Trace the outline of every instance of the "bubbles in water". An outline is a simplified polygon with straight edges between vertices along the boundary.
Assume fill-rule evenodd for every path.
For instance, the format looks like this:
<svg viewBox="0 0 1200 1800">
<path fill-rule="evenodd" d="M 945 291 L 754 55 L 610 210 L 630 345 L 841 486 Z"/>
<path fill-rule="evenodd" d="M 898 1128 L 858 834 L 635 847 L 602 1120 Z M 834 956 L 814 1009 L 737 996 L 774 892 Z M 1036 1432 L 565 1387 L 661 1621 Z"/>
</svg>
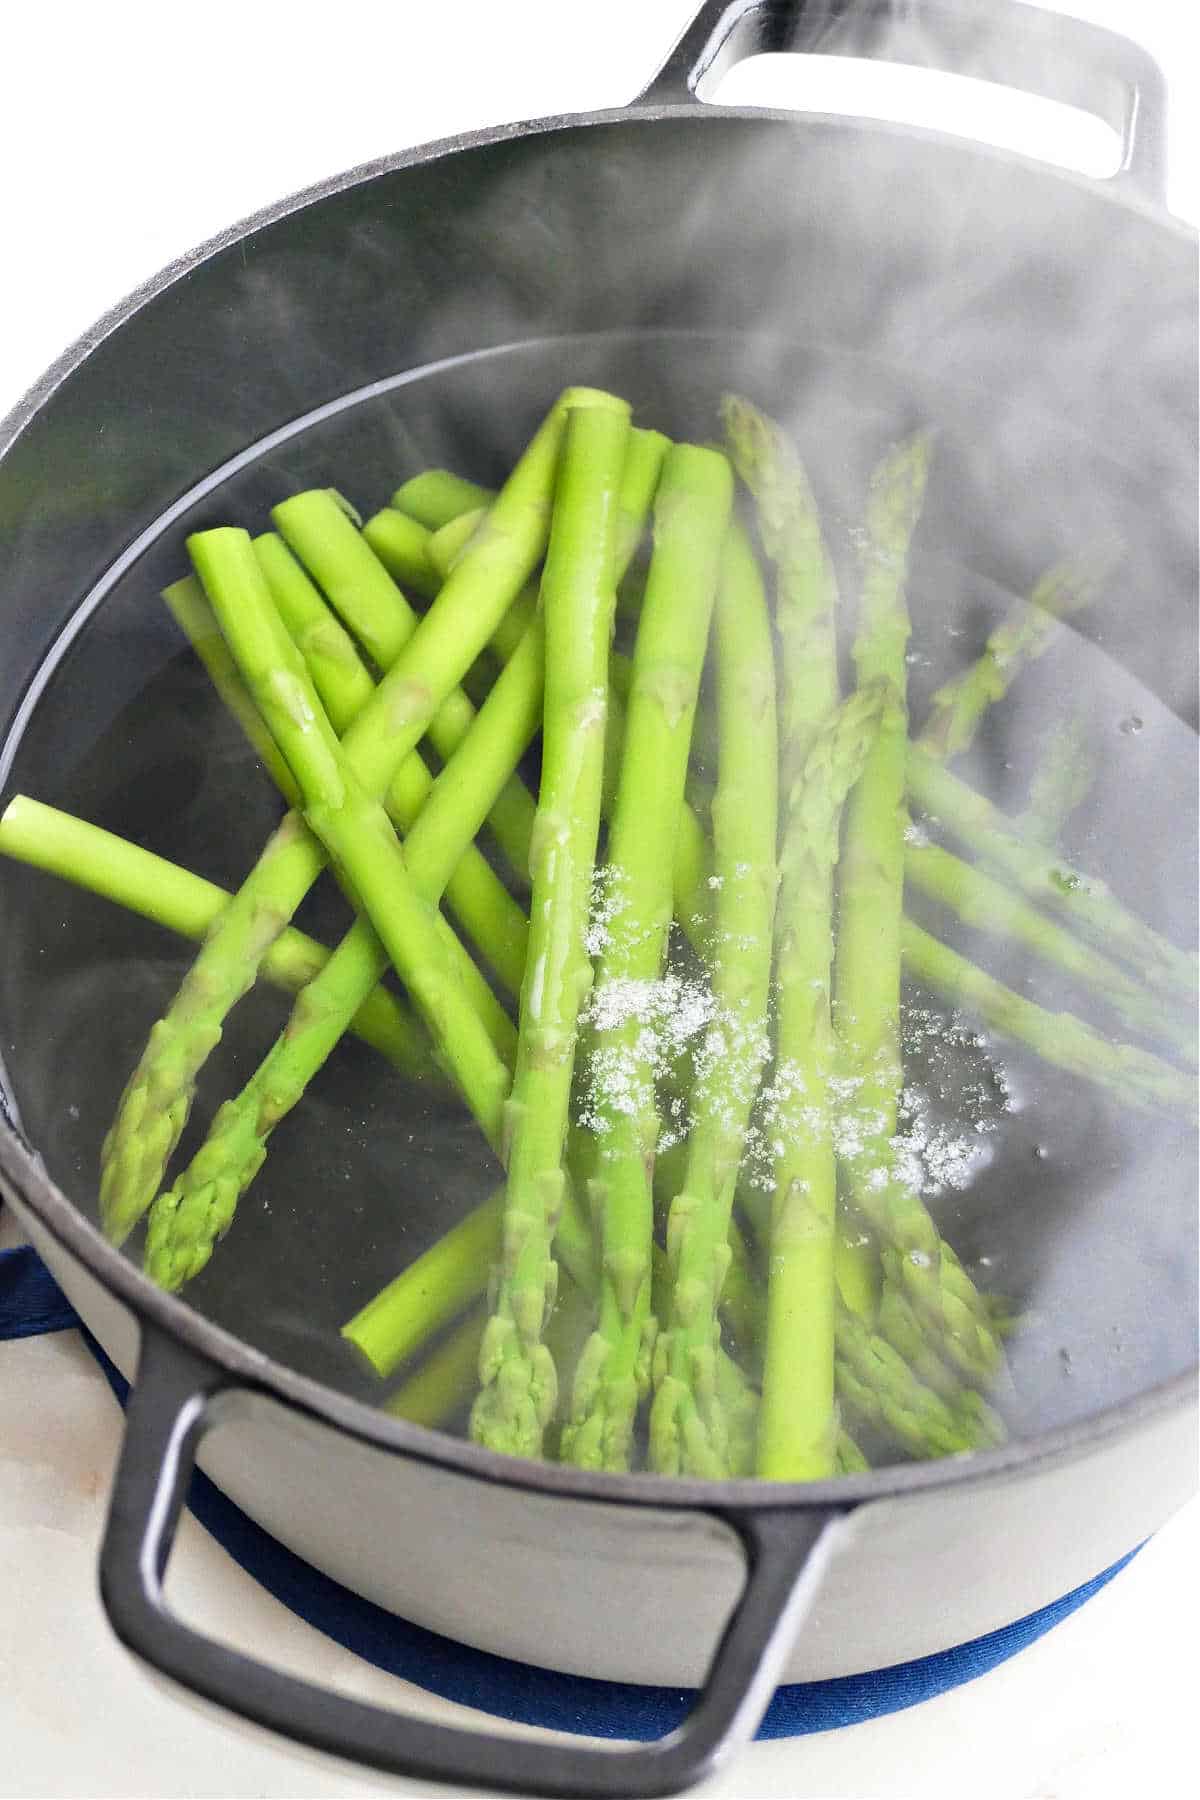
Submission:
<svg viewBox="0 0 1200 1800">
<path fill-rule="evenodd" d="M 1120 721 L 1119 728 L 1120 732 L 1128 737 L 1140 734 L 1144 727 L 1144 720 L 1136 714 L 1130 714 Z"/>
<path fill-rule="evenodd" d="M 1047 1147 L 1043 1144 L 1039 1143 L 1034 1146 L 1032 1154 L 1036 1160 L 1046 1160 L 1049 1153 Z"/>
</svg>

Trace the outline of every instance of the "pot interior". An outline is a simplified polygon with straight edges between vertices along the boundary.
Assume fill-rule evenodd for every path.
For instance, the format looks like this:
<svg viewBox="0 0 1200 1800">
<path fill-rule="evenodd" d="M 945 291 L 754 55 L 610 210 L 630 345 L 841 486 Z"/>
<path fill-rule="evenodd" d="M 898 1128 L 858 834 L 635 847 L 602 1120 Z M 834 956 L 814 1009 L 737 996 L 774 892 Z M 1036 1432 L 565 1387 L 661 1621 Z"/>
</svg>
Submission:
<svg viewBox="0 0 1200 1800">
<path fill-rule="evenodd" d="M 1193 943 L 1196 911 L 1196 739 L 1190 675 L 1194 629 L 1186 467 L 1177 485 L 1107 431 L 1045 404 L 1035 381 L 1001 393 L 988 356 L 901 357 L 890 332 L 852 344 L 752 316 L 714 326 L 696 306 L 663 324 L 665 282 L 635 328 L 525 331 L 415 367 L 394 354 L 367 384 L 330 395 L 328 376 L 309 390 L 319 407 L 276 405 L 272 427 L 148 518 L 119 565 L 94 564 L 54 642 L 33 656 L 0 759 L 0 785 L 72 811 L 234 889 L 281 814 L 281 802 L 157 596 L 184 572 L 187 532 L 229 522 L 260 531 L 274 502 L 308 486 L 336 485 L 366 516 L 407 476 L 435 464 L 496 484 L 557 392 L 571 382 L 609 386 L 634 402 L 636 421 L 703 442 L 715 436 L 720 395 L 745 391 L 792 430 L 814 483 L 849 609 L 866 478 L 884 449 L 918 425 L 936 428 L 935 464 L 910 580 L 912 717 L 919 722 L 938 683 L 965 666 L 1049 561 L 1111 542 L 1117 559 L 1104 591 L 990 714 L 960 772 L 1007 812 L 1020 813 L 1054 725 L 1077 721 L 1091 780 L 1064 833 L 1063 849 L 1176 944 Z M 1189 1122 L 1137 1111 L 1084 1079 L 1059 1072 L 913 982 L 906 989 L 907 1138 L 930 1208 L 971 1272 L 1021 1318 L 1009 1345 L 1010 1381 L 995 1398 L 1018 1436 L 1083 1418 L 1181 1373 L 1196 1360 L 1196 1137 Z M 456 1101 L 404 1080 L 371 1052 L 347 1038 L 272 1141 L 268 1160 L 207 1268 L 185 1291 L 190 1304 L 280 1362 L 364 1400 L 383 1402 L 388 1391 L 337 1334 L 342 1322 L 496 1184 L 500 1171 Z M 94 1221 L 100 1145 L 129 1071 L 194 955 L 189 945 L 93 896 L 8 864 L 0 891 L 0 993 L 6 1102 L 52 1179 Z M 246 1080 L 288 1016 L 284 997 L 261 983 L 236 1010 L 203 1073 L 178 1165 L 200 1144 L 220 1102 Z M 1110 1015 L 1045 963 L 914 897 L 913 915 L 1019 992 L 1111 1032 Z M 295 921 L 327 943 L 346 927 L 345 903 L 326 878 Z M 515 235 L 483 244 L 490 276 L 514 258 L 527 275 L 537 256 L 509 218 Z M 1055 305 L 1034 283 L 1009 299 L 1038 358 L 1036 300 Z M 560 194 L 545 215 L 563 232 L 572 216 Z M 666 192 L 683 180 L 682 153 L 666 162 Z M 275 296 L 301 293 L 302 282 L 284 267 Z M 323 368 L 322 348 L 306 342 L 299 364 Z M 678 275 L 680 242 L 663 266 Z"/>
</svg>

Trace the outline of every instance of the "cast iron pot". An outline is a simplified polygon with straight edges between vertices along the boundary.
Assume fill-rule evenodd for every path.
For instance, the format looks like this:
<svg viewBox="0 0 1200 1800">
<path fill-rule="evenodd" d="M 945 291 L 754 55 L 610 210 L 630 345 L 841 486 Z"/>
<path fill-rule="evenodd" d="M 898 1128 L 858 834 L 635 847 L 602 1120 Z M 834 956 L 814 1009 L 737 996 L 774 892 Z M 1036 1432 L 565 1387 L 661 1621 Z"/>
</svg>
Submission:
<svg viewBox="0 0 1200 1800">
<path fill-rule="evenodd" d="M 691 370 L 701 390 L 746 379 L 778 393 L 812 360 L 859 371 L 937 421 L 995 504 L 960 495 L 981 520 L 972 564 L 1020 592 L 1073 528 L 1116 522 L 1140 570 L 1137 607 L 1111 605 L 1094 627 L 1107 649 L 1176 714 L 1192 719 L 1193 556 L 1195 244 L 1162 210 L 1162 81 L 1151 62 L 1123 39 L 1004 0 L 842 5 L 826 0 L 706 0 L 660 75 L 629 109 L 497 129 L 389 159 L 282 202 L 162 273 L 65 355 L 0 430 L 1 719 L 19 739 L 47 656 L 161 543 L 176 547 L 212 489 L 288 436 L 297 415 L 334 418 L 346 393 L 389 389 L 406 370 L 465 367 L 468 387 L 517 344 L 565 379 L 608 379 L 652 398 L 670 366 Z M 936 1651 L 997 1628 L 1085 1581 L 1151 1533 L 1190 1493 L 1195 1472 L 1193 1377 L 1184 1367 L 997 1452 L 800 1487 L 609 1477 L 517 1462 L 380 1415 L 159 1292 L 101 1237 L 56 1161 L 53 1133 L 27 1137 L 0 1126 L 3 1189 L 63 1288 L 120 1368 L 137 1375 L 102 1553 L 102 1597 L 116 1632 L 137 1655 L 190 1689 L 294 1738 L 391 1771 L 554 1794 L 644 1795 L 681 1789 L 752 1734 L 775 1684 L 868 1670 Z M 408 1619 L 509 1656 L 590 1675 L 701 1687 L 682 1730 L 651 1747 L 606 1749 L 474 1734 L 384 1713 L 253 1662 L 195 1633 L 164 1604 L 163 1574 L 195 1461 L 256 1520 L 317 1567 Z M 1122 163 L 1114 179 L 1098 183 L 925 131 L 700 104 L 702 82 L 748 52 L 786 49 L 880 56 L 988 77 L 1098 111 L 1121 133 Z M 1189 1256 L 1193 1186 L 1184 1169 L 1154 1197 L 1180 1257 Z M 1088 1274 L 1076 1306 L 1102 1315 L 1112 1293 Z M 18 1096 L 22 1018 L 5 1002 Z M 1088 325 L 1104 315 L 1103 379 Z"/>
</svg>

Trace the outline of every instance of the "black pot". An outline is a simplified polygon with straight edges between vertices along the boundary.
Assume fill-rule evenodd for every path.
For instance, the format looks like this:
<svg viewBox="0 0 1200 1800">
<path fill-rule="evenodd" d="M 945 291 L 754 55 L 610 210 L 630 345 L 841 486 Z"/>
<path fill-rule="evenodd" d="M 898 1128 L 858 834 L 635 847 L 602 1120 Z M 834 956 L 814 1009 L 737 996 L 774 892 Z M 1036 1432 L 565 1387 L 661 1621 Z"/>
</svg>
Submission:
<svg viewBox="0 0 1200 1800">
<path fill-rule="evenodd" d="M 971 519 L 971 570 L 1021 592 L 1064 545 L 1110 530 L 1125 545 L 1127 580 L 1086 629 L 1163 712 L 1194 726 L 1195 240 L 1161 211 L 1162 81 L 1145 56 L 1117 37 L 1014 3 L 708 0 L 660 75 L 629 109 L 494 130 L 406 154 L 332 180 L 238 226 L 135 293 L 57 364 L 0 430 L 0 600 L 4 623 L 0 720 L 11 726 L 0 781 L 37 766 L 38 705 L 50 677 L 69 679 L 71 638 L 101 605 L 172 577 L 183 531 L 319 475 L 352 417 L 359 459 L 383 480 L 426 461 L 462 459 L 481 382 L 495 384 L 496 442 L 470 445 L 472 468 L 508 455 L 541 402 L 567 380 L 609 382 L 679 429 L 704 430 L 720 388 L 847 398 L 867 441 L 912 416 L 937 420 L 946 474 L 927 525 L 928 541 L 962 564 L 962 520 Z M 38 935 L 51 911 L 5 871 L 3 1039 L 14 1046 L 0 1174 L 21 1220 L 92 1329 L 136 1384 L 102 1557 L 102 1593 L 116 1631 L 135 1652 L 192 1689 L 294 1737 L 387 1769 L 557 1794 L 648 1794 L 681 1788 L 752 1732 L 775 1683 L 884 1666 L 993 1630 L 1089 1578 L 1152 1531 L 1190 1492 L 1195 1469 L 1191 1300 L 1169 1297 L 1165 1345 L 1139 1363 L 1092 1346 L 1088 1397 L 1005 1450 L 801 1487 L 609 1477 L 515 1462 L 388 1418 L 259 1348 L 251 1307 L 218 1323 L 156 1289 L 101 1238 L 51 1071 L 25 1053 L 39 1033 Z M 495 1738 L 389 1716 L 257 1665 L 197 1635 L 165 1608 L 162 1573 L 195 1456 L 249 1514 L 322 1569 L 406 1616 L 500 1652 L 585 1673 L 705 1685 L 686 1727 L 657 1747 L 604 1751 Z M 1098 111 L 1122 133 L 1121 172 L 1097 183 L 922 130 L 699 105 L 702 81 L 732 57 L 785 48 L 885 57 L 992 77 Z M 1103 1115 L 1093 1115 L 1063 1190 L 1089 1196 L 1097 1254 L 1063 1300 L 1063 1344 L 1112 1314 L 1141 1335 L 1163 1292 L 1162 1269 L 1194 1269 L 1194 1145 L 1166 1138 L 1113 1180 Z M 75 756 L 96 738 L 89 694 L 106 717 L 145 677 L 115 652 L 72 711 Z M 1176 887 L 1169 819 L 1150 816 L 1140 899 L 1152 912 Z M 1023 1195 L 993 1225 L 1002 1252 L 1031 1228 Z"/>
</svg>

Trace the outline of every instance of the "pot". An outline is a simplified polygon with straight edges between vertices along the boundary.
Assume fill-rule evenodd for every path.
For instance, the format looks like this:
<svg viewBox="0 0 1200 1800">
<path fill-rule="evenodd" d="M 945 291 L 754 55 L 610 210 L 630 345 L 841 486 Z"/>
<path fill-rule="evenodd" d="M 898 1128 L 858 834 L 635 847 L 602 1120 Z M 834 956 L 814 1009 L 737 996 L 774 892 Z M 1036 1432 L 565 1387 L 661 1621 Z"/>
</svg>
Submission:
<svg viewBox="0 0 1200 1800">
<path fill-rule="evenodd" d="M 1110 34 L 1015 3 L 706 0 L 660 74 L 630 108 L 480 132 L 352 171 L 238 225 L 137 291 L 56 364 L 0 430 L 1 720 L 9 724 L 2 782 L 36 735 L 38 706 L 76 635 L 135 569 L 156 581 L 217 492 L 322 458 L 348 406 L 400 394 L 402 418 L 422 417 L 416 375 L 434 375 L 437 423 L 418 448 L 454 460 L 455 396 L 482 380 L 605 380 L 687 414 L 688 395 L 743 378 L 771 392 L 835 369 L 863 406 L 933 415 L 958 453 L 945 519 L 991 496 L 970 554 L 978 572 L 1021 592 L 1062 543 L 1064 511 L 1082 536 L 1103 520 L 1134 550 L 1138 605 L 1108 605 L 1090 632 L 1164 710 L 1193 724 L 1193 544 L 1196 243 L 1162 211 L 1162 79 L 1142 52 Z M 137 1377 L 101 1555 L 102 1596 L 115 1630 L 135 1654 L 186 1687 L 294 1738 L 390 1771 L 560 1795 L 644 1795 L 681 1789 L 752 1733 L 776 1683 L 861 1672 L 935 1652 L 1000 1627 L 1091 1578 L 1158 1527 L 1193 1489 L 1196 1453 L 1191 1319 L 1184 1314 L 1170 1355 L 1130 1371 L 1106 1364 L 1093 1401 L 997 1451 L 800 1486 L 605 1476 L 514 1461 L 380 1414 L 242 1331 L 156 1289 L 97 1232 L 69 1133 L 22 1079 L 21 1044 L 36 1010 L 30 918 L 14 881 L 5 921 L 4 1043 L 16 1046 L 11 1078 L 0 1069 L 0 1174 L 6 1196 L 69 1297 L 121 1370 Z M 465 1732 L 381 1712 L 249 1660 L 196 1633 L 165 1604 L 162 1579 L 195 1462 L 254 1519 L 323 1571 L 402 1616 L 498 1653 L 587 1675 L 700 1687 L 696 1708 L 681 1730 L 652 1747 L 606 1749 Z M 733 59 L 768 48 L 878 56 L 989 77 L 1099 111 L 1121 134 L 1121 169 L 1098 183 L 922 130 L 705 105 L 703 86 Z M 1154 1191 L 1162 1238 L 1183 1267 L 1192 1230 L 1191 1154 L 1174 1147 Z M 1073 1312 L 1149 1306 L 1136 1244 L 1125 1262 L 1088 1269 Z M 411 448 L 382 432 L 380 469 Z M 136 679 L 116 658 L 104 697 Z M 1091 324 L 1103 317 L 1103 380 Z"/>
</svg>

